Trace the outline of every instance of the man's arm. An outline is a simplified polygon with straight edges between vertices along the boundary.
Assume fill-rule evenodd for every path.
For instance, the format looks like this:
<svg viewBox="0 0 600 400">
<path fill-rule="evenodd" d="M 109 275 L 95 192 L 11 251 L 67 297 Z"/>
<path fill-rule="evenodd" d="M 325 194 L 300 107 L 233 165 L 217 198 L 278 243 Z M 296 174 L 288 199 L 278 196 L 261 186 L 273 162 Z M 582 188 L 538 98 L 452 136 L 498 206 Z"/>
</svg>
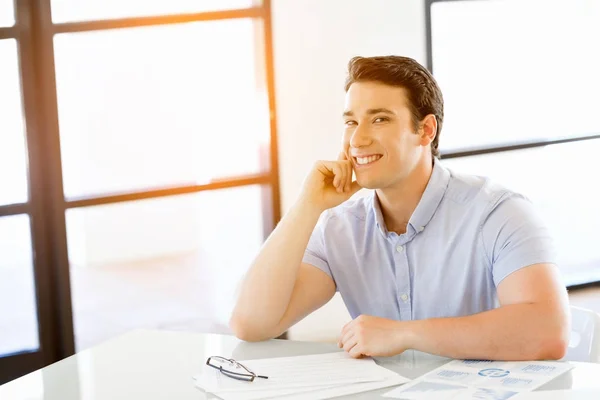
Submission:
<svg viewBox="0 0 600 400">
<path fill-rule="evenodd" d="M 342 331 L 340 345 L 354 357 L 369 356 L 389 356 L 401 353 L 409 348 L 456 359 L 525 360 L 560 359 L 566 352 L 570 330 L 570 316 L 566 289 L 560 283 L 555 265 L 537 264 L 519 270 L 505 278 L 497 288 L 501 307 L 496 309 L 464 317 L 439 318 L 411 321 L 398 321 L 368 316 L 360 316 L 346 325 Z"/>
<path fill-rule="evenodd" d="M 320 216 L 309 208 L 296 206 L 285 216 L 266 242 L 244 280 L 230 323 L 231 328 L 240 339 L 251 341 L 259 341 L 279 336 L 290 326 L 330 300 L 335 292 L 335 285 L 332 279 L 325 273 L 313 266 L 301 263 L 310 236 Z"/>
<path fill-rule="evenodd" d="M 485 312 L 465 317 L 432 319 L 419 321 L 410 321 L 406 327 L 411 348 L 453 358 L 467 359 L 518 360 L 558 359 L 563 358 L 567 349 L 570 330 L 570 317 L 567 293 L 565 288 L 560 282 L 555 266 L 548 264 L 537 264 L 517 271 L 505 278 L 498 287 L 498 295 L 501 307 Z"/>
<path fill-rule="evenodd" d="M 326 273 L 311 265 L 302 263 L 304 254 L 314 229 L 322 212 L 338 205 L 347 200 L 360 189 L 357 183 L 352 181 L 352 170 L 351 163 L 343 158 L 337 161 L 318 161 L 305 181 L 301 195 L 296 204 L 278 225 L 265 243 L 243 281 L 239 295 L 230 320 L 230 326 L 238 338 L 249 341 L 259 341 L 279 336 L 292 325 L 331 299 L 335 292 L 335 282 Z"/>
</svg>

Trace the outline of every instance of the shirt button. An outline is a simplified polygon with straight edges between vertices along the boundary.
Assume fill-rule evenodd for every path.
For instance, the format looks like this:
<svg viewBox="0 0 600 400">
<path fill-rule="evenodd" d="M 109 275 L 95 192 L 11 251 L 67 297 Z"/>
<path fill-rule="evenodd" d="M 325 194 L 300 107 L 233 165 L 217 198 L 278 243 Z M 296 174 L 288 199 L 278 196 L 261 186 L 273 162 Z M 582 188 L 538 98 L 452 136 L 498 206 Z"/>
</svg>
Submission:
<svg viewBox="0 0 600 400">
<path fill-rule="evenodd" d="M 404 293 L 404 294 L 401 295 L 401 299 L 405 302 L 407 302 L 408 298 L 408 295 Z"/>
<path fill-rule="evenodd" d="M 424 230 L 424 226 L 422 226 L 418 228 L 418 231 L 421 232 Z"/>
<path fill-rule="evenodd" d="M 402 253 L 404 249 L 402 245 L 398 245 L 396 248 L 397 252 L 401 253 L 401 251 Z"/>
</svg>

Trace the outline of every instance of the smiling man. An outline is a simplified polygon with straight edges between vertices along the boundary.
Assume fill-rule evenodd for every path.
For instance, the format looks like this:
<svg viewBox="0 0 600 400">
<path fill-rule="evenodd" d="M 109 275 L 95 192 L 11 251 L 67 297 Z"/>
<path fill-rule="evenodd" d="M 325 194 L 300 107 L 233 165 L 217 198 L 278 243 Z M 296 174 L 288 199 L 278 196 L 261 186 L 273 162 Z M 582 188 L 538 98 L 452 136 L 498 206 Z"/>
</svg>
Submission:
<svg viewBox="0 0 600 400">
<path fill-rule="evenodd" d="M 570 329 L 567 293 L 558 276 L 551 234 L 526 198 L 481 177 L 450 172 L 439 160 L 438 146 L 443 119 L 443 95 L 431 74 L 416 61 L 402 56 L 368 57 L 355 57 L 350 61 L 346 89 L 343 147 L 337 161 L 318 161 L 305 180 L 301 195 L 268 239 L 245 277 L 230 323 L 237 336 L 250 342 L 276 337 L 310 313 L 327 303 L 338 290 L 354 320 L 341 328 L 339 345 L 353 357 L 397 355 L 410 348 L 453 358 L 511 360 L 561 359 L 566 351 Z M 361 188 L 373 189 L 366 197 L 349 200 Z"/>
</svg>

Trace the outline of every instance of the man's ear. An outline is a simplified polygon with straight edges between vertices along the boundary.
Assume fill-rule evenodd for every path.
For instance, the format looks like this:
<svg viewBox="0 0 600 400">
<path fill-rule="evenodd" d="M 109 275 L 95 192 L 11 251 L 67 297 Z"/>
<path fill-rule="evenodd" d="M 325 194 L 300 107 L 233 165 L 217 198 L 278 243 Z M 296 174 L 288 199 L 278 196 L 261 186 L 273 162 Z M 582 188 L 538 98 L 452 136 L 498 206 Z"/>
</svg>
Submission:
<svg viewBox="0 0 600 400">
<path fill-rule="evenodd" d="M 436 137 L 437 129 L 437 121 L 435 115 L 429 113 L 421 122 L 420 127 L 419 134 L 421 138 L 421 145 L 426 146 L 430 145 Z"/>
</svg>

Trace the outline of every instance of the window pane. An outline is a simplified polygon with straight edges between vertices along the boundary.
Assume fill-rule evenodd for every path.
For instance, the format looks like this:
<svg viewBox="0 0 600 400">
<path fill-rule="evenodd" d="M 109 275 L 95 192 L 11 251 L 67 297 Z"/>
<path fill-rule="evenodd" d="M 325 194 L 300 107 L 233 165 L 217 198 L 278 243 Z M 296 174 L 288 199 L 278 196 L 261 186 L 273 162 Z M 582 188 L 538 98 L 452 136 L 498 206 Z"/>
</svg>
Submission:
<svg viewBox="0 0 600 400">
<path fill-rule="evenodd" d="M 65 190 L 66 197 L 188 184 L 206 183 L 214 179 L 260 172 L 269 168 L 261 163 L 261 155 L 269 155 L 269 121 L 268 98 L 255 46 L 256 23 L 248 19 L 60 35 L 55 40 L 58 98 Z"/>
<path fill-rule="evenodd" d="M 14 11 L 13 0 L 0 0 L 0 26 L 5 27 L 14 25 L 15 20 L 14 19 Z"/>
<path fill-rule="evenodd" d="M 177 14 L 243 8 L 251 7 L 256 1 L 250 0 L 128 0 L 52 0 L 52 14 L 54 22 L 60 22 L 107 19 L 145 16 L 169 14 Z"/>
<path fill-rule="evenodd" d="M 39 346 L 35 288 L 33 272 L 33 265 L 29 217 L 25 215 L 12 216 L 0 218 L 0 357 L 16 352 L 37 350 Z"/>
<path fill-rule="evenodd" d="M 225 326 L 229 318 L 237 283 L 256 255 L 263 241 L 263 221 L 261 195 L 264 188 L 260 186 L 248 186 L 223 190 L 68 210 L 66 214 L 76 339 L 78 351 L 134 328 L 160 328 L 192 326 Z"/>
<path fill-rule="evenodd" d="M 444 160 L 443 163 L 451 169 L 488 177 L 510 188 L 526 195 L 539 207 L 541 214 L 552 230 L 557 240 L 560 266 L 568 284 L 580 283 L 600 279 L 600 249 L 597 244 L 600 230 L 600 213 L 598 213 L 597 176 L 597 155 L 600 151 L 600 140 L 589 140 L 564 144 L 514 151 Z"/>
<path fill-rule="evenodd" d="M 600 90 L 600 57 L 598 52 L 589 50 L 598 47 L 597 39 L 600 35 L 600 2 L 585 0 L 565 0 L 554 2 L 539 0 L 521 0 L 517 1 L 477 1 L 437 2 L 432 5 L 432 47 L 433 71 L 442 89 L 445 100 L 445 119 L 440 144 L 443 150 L 485 146 L 503 143 L 599 133 L 600 127 L 597 111 L 600 105 L 597 94 Z"/>
<path fill-rule="evenodd" d="M 0 89 L 0 172 L 0 205 L 27 202 L 28 196 L 26 163 L 26 151 L 22 107 L 19 69 L 17 57 L 17 46 L 15 40 L 0 40 Z"/>
</svg>

